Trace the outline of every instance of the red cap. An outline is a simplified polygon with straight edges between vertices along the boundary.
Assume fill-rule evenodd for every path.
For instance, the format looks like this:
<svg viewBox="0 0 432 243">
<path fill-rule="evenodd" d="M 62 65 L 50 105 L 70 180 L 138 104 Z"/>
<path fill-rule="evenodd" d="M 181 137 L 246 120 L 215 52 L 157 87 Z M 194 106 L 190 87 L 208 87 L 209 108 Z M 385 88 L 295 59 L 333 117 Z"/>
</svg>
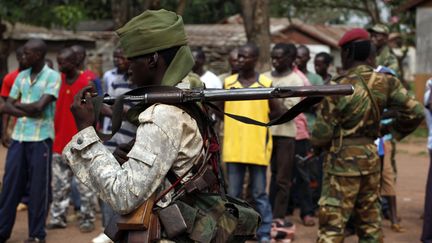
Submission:
<svg viewBox="0 0 432 243">
<path fill-rule="evenodd" d="M 365 29 L 361 28 L 354 28 L 354 29 L 347 31 L 339 41 L 338 44 L 341 47 L 346 44 L 353 41 L 360 40 L 368 40 L 369 38 L 369 34 Z"/>
</svg>

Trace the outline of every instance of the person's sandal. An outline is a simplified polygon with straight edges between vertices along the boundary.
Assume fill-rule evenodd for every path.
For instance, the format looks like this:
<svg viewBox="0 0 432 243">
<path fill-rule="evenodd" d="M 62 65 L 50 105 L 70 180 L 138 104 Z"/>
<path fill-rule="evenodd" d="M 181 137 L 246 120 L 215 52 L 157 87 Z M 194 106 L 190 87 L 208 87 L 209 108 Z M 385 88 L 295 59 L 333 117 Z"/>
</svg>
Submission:
<svg viewBox="0 0 432 243">
<path fill-rule="evenodd" d="M 402 233 L 406 231 L 405 227 L 404 229 L 400 224 L 392 224 L 391 227 L 391 229 L 393 232 Z"/>
</svg>

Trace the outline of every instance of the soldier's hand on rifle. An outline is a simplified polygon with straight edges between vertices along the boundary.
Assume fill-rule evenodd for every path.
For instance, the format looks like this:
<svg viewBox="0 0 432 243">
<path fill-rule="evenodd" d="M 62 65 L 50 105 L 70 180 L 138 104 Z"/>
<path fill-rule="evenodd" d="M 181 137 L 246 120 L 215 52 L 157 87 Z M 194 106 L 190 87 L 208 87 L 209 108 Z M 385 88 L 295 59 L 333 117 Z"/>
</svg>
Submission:
<svg viewBox="0 0 432 243">
<path fill-rule="evenodd" d="M 95 96 L 95 91 L 93 86 L 89 85 L 83 89 L 75 95 L 73 104 L 71 106 L 71 111 L 74 117 L 77 127 L 79 131 L 84 129 L 95 124 L 95 117 L 93 104 L 91 100 L 92 97 Z"/>
</svg>

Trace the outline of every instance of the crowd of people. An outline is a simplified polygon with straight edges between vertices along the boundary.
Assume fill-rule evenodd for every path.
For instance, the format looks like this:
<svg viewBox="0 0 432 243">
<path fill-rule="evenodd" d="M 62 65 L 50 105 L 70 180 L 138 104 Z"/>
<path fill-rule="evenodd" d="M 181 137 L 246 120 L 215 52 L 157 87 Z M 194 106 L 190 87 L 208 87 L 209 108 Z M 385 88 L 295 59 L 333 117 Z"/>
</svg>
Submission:
<svg viewBox="0 0 432 243">
<path fill-rule="evenodd" d="M 342 50 L 343 67 L 339 74 L 328 72 L 334 58 L 326 52 L 317 53 L 312 61 L 308 46 L 277 42 L 271 49 L 272 70 L 260 74 L 256 69 L 259 53 L 257 46 L 249 43 L 232 50 L 226 58 L 231 70 L 218 76 L 206 68 L 206 55 L 201 47 L 193 48 L 191 53 L 195 61 L 187 78 L 199 78 L 207 88 L 220 89 L 290 86 L 330 85 L 334 82 L 350 83 L 359 76 L 361 80 L 356 82 L 355 102 L 364 102 L 364 109 L 370 108 L 366 115 L 364 110 L 358 111 L 348 104 L 354 101 L 339 99 L 336 106 L 332 97 L 323 101 L 323 108 L 314 106 L 287 123 L 270 127 L 245 124 L 229 117 L 212 114 L 220 137 L 221 153 L 229 195 L 247 199 L 261 215 L 261 223 L 256 233 L 259 242 L 268 242 L 272 239 L 287 243 L 293 237 L 294 231 L 291 215 L 297 207 L 301 221 L 307 227 L 315 226 L 319 215 L 319 242 L 341 242 L 347 232 L 356 232 L 361 239 L 379 242 L 381 236 L 380 214 L 389 219 L 394 232 L 404 232 L 397 214 L 395 182 L 396 165 L 394 161 L 395 141 L 410 133 L 423 118 L 423 107 L 418 114 L 419 106 L 396 80 L 402 78 L 397 60 L 388 44 L 389 29 L 384 25 L 376 25 L 366 31 L 357 30 L 347 33 L 339 44 Z M 115 98 L 137 87 L 137 82 L 131 82 L 131 75 L 147 75 L 137 65 L 138 59 L 131 59 L 131 50 L 119 46 L 113 51 L 114 68 L 106 71 L 101 79 L 85 67 L 86 51 L 82 46 L 64 47 L 57 55 L 58 72 L 46 60 L 47 45 L 42 40 L 32 39 L 16 51 L 19 67 L 3 78 L 0 108 L 3 115 L 2 144 L 8 148 L 5 171 L 0 198 L 0 242 L 5 242 L 11 235 L 18 204 L 26 205 L 29 221 L 29 238 L 26 242 L 45 242 L 46 230 L 67 228 L 67 213 L 72 204 L 79 213 L 79 229 L 82 233 L 95 231 L 96 207 L 101 209 L 103 227 L 107 227 L 110 219 L 116 214 L 129 212 L 138 201 L 137 196 L 148 193 L 137 187 L 126 188 L 130 180 L 115 180 L 119 175 L 104 184 L 92 178 L 90 173 L 96 173 L 98 166 L 112 168 L 101 159 L 110 160 L 104 148 L 112 152 L 123 145 L 133 149 L 126 155 L 113 154 L 118 161 L 132 159 L 151 165 L 160 161 L 173 161 L 169 152 L 174 148 L 157 146 L 158 139 L 168 140 L 175 144 L 177 133 L 167 134 L 162 137 L 151 135 L 168 126 L 176 126 L 171 122 L 187 127 L 191 124 L 178 110 L 155 106 L 152 114 L 142 113 L 138 119 L 141 124 L 154 120 L 153 113 L 163 112 L 169 121 L 152 126 L 147 125 L 148 138 L 156 143 L 150 146 L 145 139 L 133 140 L 142 132 L 140 126 L 125 120 L 116 134 L 97 148 L 87 149 L 96 141 L 92 131 L 71 112 L 71 106 L 77 102 L 86 103 L 85 99 L 77 101 L 84 89 L 90 89 L 100 95 L 107 94 Z M 220 104 L 224 112 L 247 117 L 266 124 L 298 104 L 303 99 L 294 97 L 280 100 L 227 101 Z M 99 134 L 110 134 L 112 130 L 111 117 L 117 115 L 105 104 L 101 109 L 102 116 L 93 123 Z M 370 139 L 379 136 L 375 124 L 379 120 L 384 126 L 395 120 L 402 123 L 389 128 L 393 135 L 379 138 L 376 147 Z M 141 186 L 155 191 L 163 178 L 146 170 L 147 179 L 140 179 Z M 391 83 L 377 87 L 389 96 L 368 99 L 374 79 Z M 175 55 L 168 51 L 149 55 L 148 68 L 157 68 L 160 60 Z M 385 108 L 390 110 L 398 105 L 402 118 L 379 112 Z M 187 141 L 198 149 L 202 139 L 196 134 Z M 180 153 L 190 159 L 200 152 L 189 148 Z M 99 243 L 112 241 L 102 232 L 93 242 Z M 140 164 L 128 163 L 131 171 L 143 170 Z M 386 151 L 378 159 L 372 150 Z M 340 122 L 337 132 L 328 123 Z M 98 189 L 112 184 L 111 192 Z M 110 193 L 126 195 L 121 201 Z M 132 104 L 125 104 L 123 114 L 127 113 Z M 308 70 L 308 62 L 313 62 L 315 70 Z M 379 205 L 379 195 L 383 197 L 383 211 Z M 149 145 L 155 153 L 143 152 Z M 359 128 L 367 138 L 357 136 Z M 92 165 L 80 164 L 79 161 L 91 161 Z M 336 132 L 341 140 L 331 137 Z M 271 170 L 271 178 L 267 179 L 267 171 Z M 339 158 L 340 153 L 344 153 L 345 158 Z M 160 171 L 170 170 L 161 166 Z"/>
</svg>

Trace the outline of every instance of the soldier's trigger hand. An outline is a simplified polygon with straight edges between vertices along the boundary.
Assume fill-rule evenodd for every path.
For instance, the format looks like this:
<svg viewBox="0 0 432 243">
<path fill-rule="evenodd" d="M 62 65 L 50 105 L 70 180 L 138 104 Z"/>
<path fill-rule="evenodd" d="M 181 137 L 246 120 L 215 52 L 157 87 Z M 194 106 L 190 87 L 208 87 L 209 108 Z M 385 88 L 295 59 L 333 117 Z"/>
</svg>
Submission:
<svg viewBox="0 0 432 243">
<path fill-rule="evenodd" d="M 96 120 L 95 117 L 94 109 L 93 105 L 91 101 L 93 86 L 87 86 L 75 95 L 73 104 L 71 106 L 71 111 L 74 117 L 78 130 L 82 130 L 90 126 L 94 125 Z"/>
</svg>

